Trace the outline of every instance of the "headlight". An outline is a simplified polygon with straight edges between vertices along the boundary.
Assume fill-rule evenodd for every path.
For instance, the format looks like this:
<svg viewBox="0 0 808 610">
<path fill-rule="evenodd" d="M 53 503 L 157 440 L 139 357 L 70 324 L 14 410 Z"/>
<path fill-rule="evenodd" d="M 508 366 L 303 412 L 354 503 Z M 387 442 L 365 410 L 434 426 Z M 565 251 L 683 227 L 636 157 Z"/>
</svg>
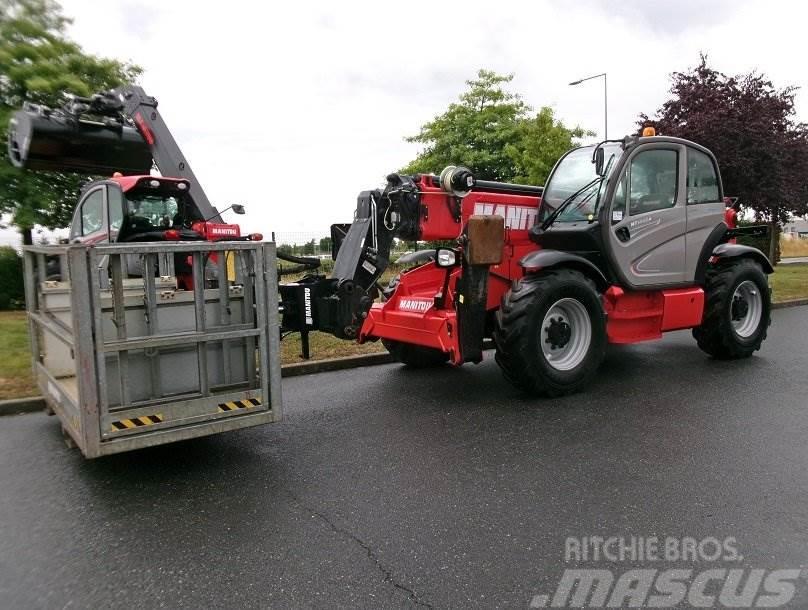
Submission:
<svg viewBox="0 0 808 610">
<path fill-rule="evenodd" d="M 436 263 L 438 267 L 453 267 L 456 263 L 456 255 L 454 251 L 449 249 L 437 249 Z"/>
</svg>

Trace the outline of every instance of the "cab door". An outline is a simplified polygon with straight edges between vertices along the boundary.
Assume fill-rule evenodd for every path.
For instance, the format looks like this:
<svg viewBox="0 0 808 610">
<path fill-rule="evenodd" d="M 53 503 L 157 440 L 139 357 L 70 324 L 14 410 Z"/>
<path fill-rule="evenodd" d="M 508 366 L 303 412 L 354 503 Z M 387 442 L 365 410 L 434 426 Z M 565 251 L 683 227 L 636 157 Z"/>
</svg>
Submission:
<svg viewBox="0 0 808 610">
<path fill-rule="evenodd" d="M 96 243 L 107 242 L 109 238 L 105 187 L 102 184 L 91 189 L 85 194 L 76 210 L 71 227 L 71 241 L 86 243 Z"/>
<path fill-rule="evenodd" d="M 688 145 L 687 150 L 687 263 L 687 279 L 694 282 L 701 259 L 709 254 L 704 249 L 715 247 L 717 241 L 715 231 L 724 229 L 725 207 L 717 165 L 712 157 L 706 153 Z"/>
<path fill-rule="evenodd" d="M 108 184 L 106 188 L 107 206 L 106 204 L 109 241 L 111 243 L 117 242 L 118 235 L 122 225 L 124 217 L 124 196 L 120 187 L 116 184 Z"/>
<path fill-rule="evenodd" d="M 641 146 L 631 153 L 620 174 L 608 217 L 607 244 L 615 274 L 626 287 L 637 289 L 684 283 L 686 277 L 686 238 L 687 222 L 684 181 L 685 150 L 683 146 L 673 143 L 660 142 Z"/>
</svg>

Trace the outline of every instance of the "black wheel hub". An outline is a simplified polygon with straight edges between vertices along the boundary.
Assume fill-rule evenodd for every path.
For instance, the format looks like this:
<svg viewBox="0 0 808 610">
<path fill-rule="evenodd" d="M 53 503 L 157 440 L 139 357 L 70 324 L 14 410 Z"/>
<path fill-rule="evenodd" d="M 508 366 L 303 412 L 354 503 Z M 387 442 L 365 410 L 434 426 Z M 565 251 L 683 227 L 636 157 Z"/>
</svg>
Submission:
<svg viewBox="0 0 808 610">
<path fill-rule="evenodd" d="M 546 342 L 550 344 L 552 349 L 557 349 L 562 348 L 567 345 L 571 337 L 571 328 L 569 324 L 561 318 L 552 318 L 549 325 L 545 329 L 547 336 Z"/>
<path fill-rule="evenodd" d="M 733 321 L 737 321 L 745 318 L 749 311 L 749 305 L 747 301 L 743 298 L 737 295 L 733 300 L 731 313 Z"/>
</svg>

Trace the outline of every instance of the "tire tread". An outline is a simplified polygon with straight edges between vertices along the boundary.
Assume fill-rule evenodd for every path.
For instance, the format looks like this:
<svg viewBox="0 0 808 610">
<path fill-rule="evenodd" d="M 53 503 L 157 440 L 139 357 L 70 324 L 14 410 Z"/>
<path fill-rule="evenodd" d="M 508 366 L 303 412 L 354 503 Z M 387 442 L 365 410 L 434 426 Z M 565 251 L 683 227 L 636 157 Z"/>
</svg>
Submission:
<svg viewBox="0 0 808 610">
<path fill-rule="evenodd" d="M 597 296 L 597 291 L 594 283 L 579 272 L 567 269 L 558 269 L 527 275 L 514 283 L 510 291 L 505 294 L 496 315 L 494 338 L 496 349 L 495 359 L 507 381 L 525 394 L 555 397 L 565 395 L 576 391 L 590 379 L 602 360 L 605 350 L 605 335 L 601 346 L 596 346 L 599 342 L 594 335 L 599 332 L 593 327 L 593 345 L 596 351 L 592 365 L 580 381 L 573 384 L 563 384 L 556 382 L 531 363 L 531 350 L 535 350 L 535 345 L 531 345 L 532 334 L 530 330 L 531 313 L 542 292 L 550 289 L 559 282 L 576 282 L 585 284 Z"/>
<path fill-rule="evenodd" d="M 770 318 L 770 308 L 768 287 L 766 291 L 762 324 L 762 330 L 752 342 L 745 344 L 736 339 L 727 315 L 728 301 L 732 298 L 738 275 L 753 270 L 765 278 L 765 274 L 759 264 L 749 259 L 741 259 L 735 262 L 708 269 L 705 282 L 705 311 L 702 324 L 692 330 L 692 334 L 701 350 L 717 359 L 736 359 L 749 357 L 761 347 L 762 342 L 766 339 Z"/>
</svg>

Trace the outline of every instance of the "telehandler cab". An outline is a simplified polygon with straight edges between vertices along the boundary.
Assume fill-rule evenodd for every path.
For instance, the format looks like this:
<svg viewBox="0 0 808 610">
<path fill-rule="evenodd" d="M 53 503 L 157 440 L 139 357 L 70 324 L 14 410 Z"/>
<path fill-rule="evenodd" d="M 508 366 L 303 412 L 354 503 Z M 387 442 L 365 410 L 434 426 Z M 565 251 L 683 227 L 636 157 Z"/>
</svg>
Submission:
<svg viewBox="0 0 808 610">
<path fill-rule="evenodd" d="M 766 275 L 774 270 L 765 256 L 753 247 L 725 243 L 742 231 L 729 229 L 724 222 L 725 207 L 718 165 L 709 150 L 690 141 L 656 136 L 625 139 L 570 151 L 560 160 L 549 177 L 531 239 L 541 248 L 520 260 L 524 275 L 504 297 L 494 333 L 498 362 L 508 380 L 530 393 L 562 394 L 586 384 L 603 360 L 605 343 L 632 343 L 658 338 L 666 331 L 690 328 L 701 350 L 716 358 L 745 358 L 760 348 L 770 322 L 770 292 Z"/>
</svg>

